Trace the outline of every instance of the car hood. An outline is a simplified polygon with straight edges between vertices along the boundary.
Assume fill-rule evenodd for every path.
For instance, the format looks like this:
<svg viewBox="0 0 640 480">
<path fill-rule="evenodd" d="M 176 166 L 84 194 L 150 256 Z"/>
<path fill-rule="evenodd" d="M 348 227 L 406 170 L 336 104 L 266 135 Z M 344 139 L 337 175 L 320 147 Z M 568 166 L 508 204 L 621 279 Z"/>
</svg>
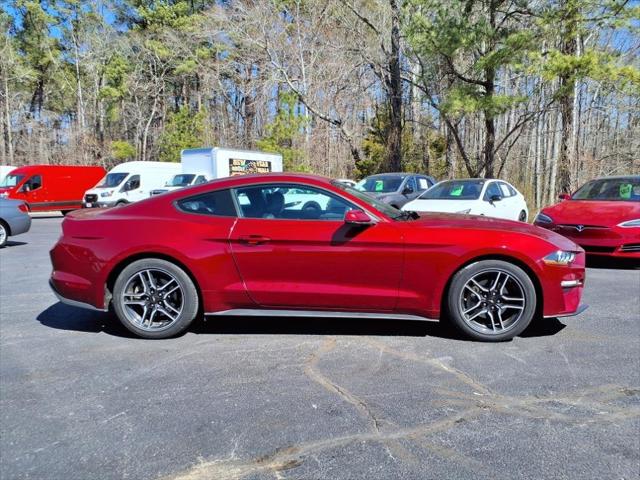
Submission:
<svg viewBox="0 0 640 480">
<path fill-rule="evenodd" d="M 453 213 L 458 212 L 472 208 L 477 205 L 477 200 L 441 200 L 417 199 L 410 202 L 403 207 L 403 210 L 411 210 L 421 212 L 446 212 Z"/>
<path fill-rule="evenodd" d="M 420 218 L 406 223 L 417 228 L 427 227 L 431 228 L 435 227 L 461 229 L 462 228 L 480 230 L 502 231 L 512 233 L 517 233 L 541 238 L 563 250 L 578 251 L 581 249 L 577 244 L 563 236 L 549 230 L 526 223 L 483 216 L 445 213 L 420 213 Z"/>
<path fill-rule="evenodd" d="M 600 201 L 578 200 L 567 200 L 542 210 L 542 213 L 551 217 L 555 223 L 566 224 L 576 224 L 593 225 L 614 226 L 624 221 L 640 218 L 640 202 L 628 201 Z"/>
</svg>

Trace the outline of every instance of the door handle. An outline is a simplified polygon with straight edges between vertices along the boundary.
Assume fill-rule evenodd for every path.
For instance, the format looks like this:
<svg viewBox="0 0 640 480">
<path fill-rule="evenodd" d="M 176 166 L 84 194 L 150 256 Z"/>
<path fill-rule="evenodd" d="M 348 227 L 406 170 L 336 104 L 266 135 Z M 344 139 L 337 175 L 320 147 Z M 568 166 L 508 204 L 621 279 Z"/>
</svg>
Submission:
<svg viewBox="0 0 640 480">
<path fill-rule="evenodd" d="M 270 241 L 270 238 L 264 236 L 258 235 L 249 235 L 245 236 L 241 236 L 239 239 L 240 241 L 249 245 L 259 245 Z"/>
</svg>

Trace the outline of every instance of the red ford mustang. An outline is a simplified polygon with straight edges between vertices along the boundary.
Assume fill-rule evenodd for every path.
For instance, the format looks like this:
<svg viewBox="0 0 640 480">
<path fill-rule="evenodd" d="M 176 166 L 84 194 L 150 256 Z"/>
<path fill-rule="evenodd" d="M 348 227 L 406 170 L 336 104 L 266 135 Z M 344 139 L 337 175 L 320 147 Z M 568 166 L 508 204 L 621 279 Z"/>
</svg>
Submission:
<svg viewBox="0 0 640 480">
<path fill-rule="evenodd" d="M 471 338 L 492 341 L 509 339 L 522 332 L 535 315 L 549 317 L 568 316 L 583 311 L 579 304 L 584 282 L 584 251 L 575 243 L 555 233 L 522 223 L 471 216 L 402 212 L 346 185 L 320 177 L 289 174 L 269 174 L 228 178 L 154 197 L 128 206 L 100 211 L 77 211 L 67 216 L 62 225 L 63 234 L 51 252 L 53 267 L 51 286 L 63 303 L 106 311 L 111 305 L 126 328 L 145 338 L 166 338 L 185 330 L 197 315 L 321 316 L 413 319 L 446 317 Z"/>
<path fill-rule="evenodd" d="M 555 231 L 579 244 L 589 254 L 640 259 L 640 176 L 624 176 L 603 178 L 590 181 L 584 185 L 571 196 L 565 196 L 565 201 L 542 210 L 534 220 L 535 225 Z"/>
</svg>

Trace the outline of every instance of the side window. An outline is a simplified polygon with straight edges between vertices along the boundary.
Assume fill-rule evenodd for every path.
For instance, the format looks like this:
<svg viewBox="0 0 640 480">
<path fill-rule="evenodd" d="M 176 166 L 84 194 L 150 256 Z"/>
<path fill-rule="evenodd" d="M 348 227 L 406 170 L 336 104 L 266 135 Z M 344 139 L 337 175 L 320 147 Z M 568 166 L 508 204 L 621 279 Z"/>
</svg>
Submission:
<svg viewBox="0 0 640 480">
<path fill-rule="evenodd" d="M 502 196 L 502 195 L 501 191 L 496 182 L 491 182 L 488 186 L 483 200 L 488 201 L 492 198 L 491 197 L 495 195 Z"/>
<path fill-rule="evenodd" d="M 206 183 L 207 181 L 205 177 L 206 176 L 201 175 L 199 176 L 198 176 L 194 182 L 194 185 L 203 184 L 201 183 Z"/>
<path fill-rule="evenodd" d="M 234 191 L 241 210 L 241 216 L 248 218 L 279 219 L 308 220 L 328 220 L 339 221 L 343 219 L 346 211 L 355 208 L 349 202 L 335 195 L 317 188 L 298 185 L 277 185 L 271 184 L 240 188 Z"/>
<path fill-rule="evenodd" d="M 32 191 L 42 187 L 42 179 L 41 175 L 35 175 L 25 182 L 25 183 L 23 187 L 24 191 Z"/>
<path fill-rule="evenodd" d="M 124 189 L 125 191 L 129 191 L 137 189 L 140 187 L 140 175 L 133 175 L 127 181 Z"/>
<path fill-rule="evenodd" d="M 178 200 L 175 204 L 179 210 L 190 213 L 231 217 L 236 217 L 236 210 L 229 190 L 218 190 Z"/>
<path fill-rule="evenodd" d="M 416 179 L 414 176 L 410 176 L 405 184 L 405 189 L 409 188 L 411 191 L 412 192 L 417 192 Z"/>
<path fill-rule="evenodd" d="M 431 184 L 427 178 L 425 177 L 419 177 L 417 178 L 418 182 L 418 190 L 423 191 L 429 188 L 430 188 Z"/>
<path fill-rule="evenodd" d="M 507 184 L 501 182 L 499 185 L 501 192 L 502 196 L 506 198 L 512 196 L 512 195 L 507 185 Z"/>
<path fill-rule="evenodd" d="M 510 185 L 507 185 L 507 187 L 509 190 L 511 194 L 511 196 L 516 196 L 518 192 Z"/>
</svg>

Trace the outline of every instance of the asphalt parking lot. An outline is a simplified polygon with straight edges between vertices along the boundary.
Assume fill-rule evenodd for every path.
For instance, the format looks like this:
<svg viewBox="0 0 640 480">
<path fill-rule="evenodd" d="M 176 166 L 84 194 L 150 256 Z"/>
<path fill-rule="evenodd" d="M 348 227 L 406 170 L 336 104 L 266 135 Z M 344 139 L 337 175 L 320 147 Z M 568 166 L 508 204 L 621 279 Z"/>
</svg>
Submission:
<svg viewBox="0 0 640 480">
<path fill-rule="evenodd" d="M 59 236 L 61 217 L 35 218 L 30 233 L 13 238 L 0 256 L 0 479 L 65 479 L 345 479 L 544 478 L 619 479 L 639 478 L 640 464 L 640 270 L 589 268 L 584 302 L 591 307 L 579 317 L 539 321 L 513 342 L 487 344 L 466 341 L 438 323 L 331 319 L 212 319 L 196 324 L 181 338 L 158 341 L 134 339 L 109 315 L 59 304 L 46 283 L 51 270 L 47 253 Z"/>
</svg>

